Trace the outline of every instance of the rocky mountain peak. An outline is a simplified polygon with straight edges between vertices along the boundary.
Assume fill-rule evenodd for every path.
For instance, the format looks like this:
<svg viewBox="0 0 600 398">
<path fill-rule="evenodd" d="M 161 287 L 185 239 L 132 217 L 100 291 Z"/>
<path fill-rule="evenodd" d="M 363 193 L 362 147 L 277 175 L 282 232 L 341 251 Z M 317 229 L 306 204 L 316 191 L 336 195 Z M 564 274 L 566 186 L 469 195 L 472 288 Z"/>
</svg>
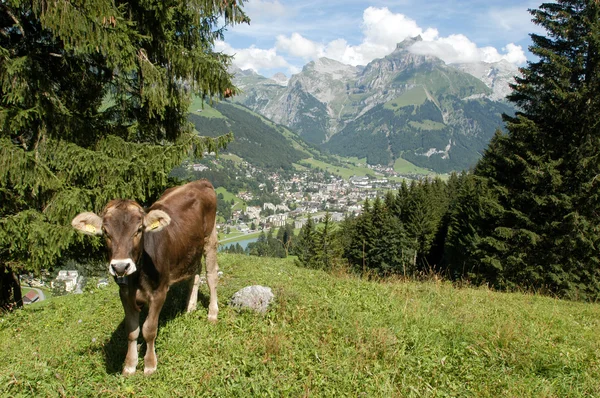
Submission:
<svg viewBox="0 0 600 398">
<path fill-rule="evenodd" d="M 485 62 L 480 62 L 456 64 L 454 66 L 463 71 L 479 79 L 492 89 L 492 94 L 488 97 L 493 100 L 503 100 L 511 91 L 509 84 L 514 82 L 514 76 L 519 74 L 518 66 L 505 60 L 491 63 Z"/>
<path fill-rule="evenodd" d="M 409 48 L 415 43 L 423 41 L 422 37 L 419 34 L 418 36 L 407 38 L 401 42 L 396 44 L 396 48 L 393 52 L 398 52 L 405 51 Z"/>
<path fill-rule="evenodd" d="M 277 83 L 282 86 L 287 86 L 289 79 L 286 75 L 280 72 L 277 73 L 271 77 L 271 80 L 275 81 Z"/>
<path fill-rule="evenodd" d="M 328 75 L 335 79 L 345 78 L 355 76 L 358 72 L 358 68 L 343 63 L 326 57 L 322 57 L 305 65 L 302 71 L 303 73 L 310 72 L 315 72 L 319 74 Z"/>
</svg>

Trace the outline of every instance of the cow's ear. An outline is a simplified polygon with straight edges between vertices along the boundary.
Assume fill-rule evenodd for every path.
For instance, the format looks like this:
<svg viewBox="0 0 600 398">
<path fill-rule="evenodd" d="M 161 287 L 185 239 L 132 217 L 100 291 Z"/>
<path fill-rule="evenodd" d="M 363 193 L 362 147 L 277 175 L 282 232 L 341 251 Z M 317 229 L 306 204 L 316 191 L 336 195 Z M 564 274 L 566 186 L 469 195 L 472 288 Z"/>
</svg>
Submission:
<svg viewBox="0 0 600 398">
<path fill-rule="evenodd" d="M 151 210 L 144 218 L 144 224 L 146 232 L 157 232 L 161 230 L 170 224 L 171 220 L 170 216 L 166 212 L 159 210 Z"/>
<path fill-rule="evenodd" d="M 99 216 L 92 212 L 85 212 L 81 213 L 74 218 L 71 223 L 74 228 L 79 231 L 89 235 L 102 235 L 102 220 Z"/>
</svg>

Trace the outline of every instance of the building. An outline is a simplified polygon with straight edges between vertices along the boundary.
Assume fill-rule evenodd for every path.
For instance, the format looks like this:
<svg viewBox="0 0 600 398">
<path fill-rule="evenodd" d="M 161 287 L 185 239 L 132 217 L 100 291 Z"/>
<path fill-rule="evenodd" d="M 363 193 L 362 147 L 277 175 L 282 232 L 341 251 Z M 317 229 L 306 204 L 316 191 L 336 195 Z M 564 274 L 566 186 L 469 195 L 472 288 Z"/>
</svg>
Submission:
<svg viewBox="0 0 600 398">
<path fill-rule="evenodd" d="M 193 164 L 192 168 L 193 168 L 194 171 L 198 171 L 200 172 L 205 170 L 209 168 L 208 167 L 204 165 L 200 164 Z"/>
<path fill-rule="evenodd" d="M 54 288 L 55 282 L 62 281 L 65 283 L 65 290 L 68 292 L 74 291 L 77 286 L 80 277 L 78 271 L 74 270 L 60 270 L 58 275 L 55 280 L 50 284 Z"/>
<path fill-rule="evenodd" d="M 35 302 L 39 301 L 40 298 L 38 294 L 35 290 L 30 290 L 23 298 L 23 303 L 26 304 L 31 304 Z"/>
</svg>

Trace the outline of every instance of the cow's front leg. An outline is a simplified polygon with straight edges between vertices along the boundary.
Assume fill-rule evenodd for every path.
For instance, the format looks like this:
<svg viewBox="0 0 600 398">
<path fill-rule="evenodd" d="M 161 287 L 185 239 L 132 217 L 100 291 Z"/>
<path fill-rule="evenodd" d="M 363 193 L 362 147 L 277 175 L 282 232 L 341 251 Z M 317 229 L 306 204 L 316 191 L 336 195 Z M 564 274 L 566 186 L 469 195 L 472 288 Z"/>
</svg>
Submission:
<svg viewBox="0 0 600 398">
<path fill-rule="evenodd" d="M 128 348 L 122 373 L 124 376 L 135 374 L 138 360 L 137 340 L 139 336 L 139 312 L 132 301 L 131 297 L 129 297 L 128 290 L 124 288 L 120 288 L 120 296 L 125 313 L 124 323 L 128 341 Z"/>
<path fill-rule="evenodd" d="M 187 311 L 189 313 L 195 311 L 197 307 L 198 292 L 200 281 L 200 276 L 196 274 L 192 279 L 191 277 L 190 286 L 190 294 L 188 302 Z"/>
<path fill-rule="evenodd" d="M 206 276 L 207 284 L 209 289 L 210 297 L 208 312 L 208 320 L 216 323 L 218 314 L 218 303 L 217 294 L 218 270 L 217 257 L 218 241 L 216 225 L 210 237 L 205 245 L 206 267 Z"/>
<path fill-rule="evenodd" d="M 148 315 L 143 325 L 143 335 L 146 342 L 147 350 L 144 359 L 144 374 L 149 375 L 155 372 L 157 367 L 157 359 L 155 351 L 155 340 L 157 335 L 158 321 L 159 315 L 165 301 L 167 289 L 158 288 L 150 298 Z"/>
</svg>

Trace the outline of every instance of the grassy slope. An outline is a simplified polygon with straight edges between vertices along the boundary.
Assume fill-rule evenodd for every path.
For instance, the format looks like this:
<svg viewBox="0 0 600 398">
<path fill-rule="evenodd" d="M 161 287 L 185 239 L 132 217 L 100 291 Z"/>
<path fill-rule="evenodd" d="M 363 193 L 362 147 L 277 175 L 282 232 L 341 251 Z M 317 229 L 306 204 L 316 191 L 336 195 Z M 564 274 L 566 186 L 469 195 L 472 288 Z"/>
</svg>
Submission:
<svg viewBox="0 0 600 398">
<path fill-rule="evenodd" d="M 223 187 L 219 187 L 214 190 L 218 193 L 216 194 L 222 193 L 225 201 L 230 202 L 233 198 L 235 205 L 233 206 L 233 210 L 244 210 L 247 206 L 246 202 L 236 196 Z"/>
<path fill-rule="evenodd" d="M 432 174 L 433 172 L 424 168 L 416 166 L 402 158 L 397 158 L 394 164 L 393 169 L 397 172 L 403 174 L 421 174 L 425 175 Z"/>
<path fill-rule="evenodd" d="M 441 282 L 414 282 L 376 283 L 297 268 L 288 260 L 254 258 L 221 254 L 218 259 L 224 274 L 219 287 L 220 319 L 216 325 L 207 324 L 205 307 L 195 314 L 177 314 L 184 304 L 175 287 L 169 294 L 177 300 L 163 310 L 157 343 L 159 371 L 150 378 L 139 373 L 127 379 L 119 375 L 125 350 L 124 334 L 121 326 L 122 312 L 115 284 L 93 293 L 57 298 L 5 316 L 0 320 L 0 395 L 7 396 L 233 396 L 512 396 L 598 396 L 600 392 L 600 338 L 597 332 L 600 325 L 600 305 L 568 302 L 530 295 L 496 293 L 483 289 L 458 289 Z M 239 314 L 227 306 L 228 299 L 239 289 L 252 283 L 271 286 L 279 299 L 277 305 L 264 317 L 248 313 Z"/>
<path fill-rule="evenodd" d="M 320 168 L 327 171 L 332 174 L 337 175 L 344 179 L 348 179 L 353 176 L 358 176 L 375 175 L 375 172 L 367 167 L 360 167 L 347 163 L 345 167 L 336 166 L 313 158 L 305 159 L 300 161 L 300 164 L 309 166 L 312 168 Z"/>
<path fill-rule="evenodd" d="M 189 112 L 205 117 L 212 118 L 225 118 L 223 115 L 208 103 L 204 101 L 199 97 L 193 97 L 191 105 L 190 103 Z"/>
</svg>

